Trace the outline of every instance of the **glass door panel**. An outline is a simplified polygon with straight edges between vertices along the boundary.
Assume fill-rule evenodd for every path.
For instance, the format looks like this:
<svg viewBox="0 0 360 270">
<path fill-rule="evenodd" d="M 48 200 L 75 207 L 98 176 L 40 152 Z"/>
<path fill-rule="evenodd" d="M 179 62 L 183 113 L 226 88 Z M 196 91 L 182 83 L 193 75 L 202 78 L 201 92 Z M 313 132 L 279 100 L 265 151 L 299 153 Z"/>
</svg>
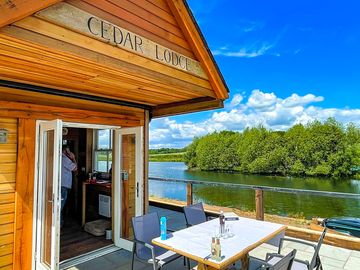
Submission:
<svg viewBox="0 0 360 270">
<path fill-rule="evenodd" d="M 142 127 L 135 128 L 125 128 L 115 131 L 114 142 L 114 152 L 113 171 L 115 172 L 113 181 L 114 185 L 114 208 L 115 213 L 114 234 L 114 241 L 117 246 L 127 249 L 131 248 L 131 243 L 129 246 L 129 240 L 133 238 L 131 218 L 143 214 L 143 136 Z"/>
<path fill-rule="evenodd" d="M 122 135 L 121 142 L 122 145 L 121 150 L 121 163 L 122 193 L 123 197 L 122 202 L 122 224 L 121 226 L 122 230 L 121 234 L 123 238 L 127 239 L 131 238 L 132 234 L 131 221 L 131 217 L 135 216 L 135 212 L 136 182 L 135 175 L 136 177 L 136 153 L 135 155 L 136 138 L 135 134 L 126 134 Z"/>
<path fill-rule="evenodd" d="M 41 261 L 50 268 L 51 266 L 51 243 L 52 239 L 51 234 L 52 234 L 53 214 L 54 203 L 53 202 L 53 183 L 54 173 L 53 169 L 54 155 L 54 130 L 50 130 L 44 132 L 42 136 L 44 136 L 44 150 L 42 154 L 44 159 L 43 174 L 43 192 L 44 196 L 42 205 L 43 207 L 43 222 L 44 226 L 42 228 L 42 252 Z"/>
<path fill-rule="evenodd" d="M 59 267 L 59 240 L 60 218 L 60 210 L 61 200 L 60 183 L 62 130 L 62 123 L 59 119 L 53 121 L 41 122 L 39 125 L 39 146 L 37 156 L 38 168 L 37 195 L 36 216 L 37 214 L 36 231 L 36 244 L 35 253 L 36 269 L 57 270 Z"/>
</svg>

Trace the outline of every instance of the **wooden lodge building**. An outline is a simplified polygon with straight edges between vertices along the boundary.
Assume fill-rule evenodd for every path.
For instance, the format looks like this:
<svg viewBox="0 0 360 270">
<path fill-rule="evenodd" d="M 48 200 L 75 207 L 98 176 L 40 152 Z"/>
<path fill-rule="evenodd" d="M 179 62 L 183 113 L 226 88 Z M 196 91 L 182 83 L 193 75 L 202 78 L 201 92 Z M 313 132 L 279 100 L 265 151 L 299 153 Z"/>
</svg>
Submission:
<svg viewBox="0 0 360 270">
<path fill-rule="evenodd" d="M 82 255 L 93 254 L 89 258 L 119 248 L 131 249 L 131 216 L 147 213 L 148 201 L 148 160 L 149 122 L 154 118 L 217 108 L 221 108 L 228 97 L 227 87 L 188 7 L 184 0 L 0 0 L 0 270 L 51 269 L 64 269 Z M 77 168 L 73 173 L 71 188 L 62 211 L 61 176 L 64 144 L 75 156 Z M 84 232 L 83 226 L 95 220 L 101 220 L 108 223 L 112 229 L 108 238 L 90 237 Z M 96 177 L 97 181 L 85 181 Z M 61 229 L 61 218 L 65 224 Z"/>
</svg>

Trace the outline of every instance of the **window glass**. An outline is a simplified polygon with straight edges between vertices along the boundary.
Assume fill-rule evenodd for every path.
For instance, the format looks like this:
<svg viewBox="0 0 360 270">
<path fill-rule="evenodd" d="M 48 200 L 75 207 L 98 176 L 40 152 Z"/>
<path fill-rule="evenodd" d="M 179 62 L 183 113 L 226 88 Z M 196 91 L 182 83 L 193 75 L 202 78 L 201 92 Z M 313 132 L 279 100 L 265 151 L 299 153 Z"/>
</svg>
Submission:
<svg viewBox="0 0 360 270">
<path fill-rule="evenodd" d="M 105 129 L 107 130 L 95 130 L 94 136 L 95 138 L 94 159 L 94 167 L 96 171 L 103 172 L 109 172 L 110 169 L 112 164 L 112 137 L 111 130 Z"/>
</svg>

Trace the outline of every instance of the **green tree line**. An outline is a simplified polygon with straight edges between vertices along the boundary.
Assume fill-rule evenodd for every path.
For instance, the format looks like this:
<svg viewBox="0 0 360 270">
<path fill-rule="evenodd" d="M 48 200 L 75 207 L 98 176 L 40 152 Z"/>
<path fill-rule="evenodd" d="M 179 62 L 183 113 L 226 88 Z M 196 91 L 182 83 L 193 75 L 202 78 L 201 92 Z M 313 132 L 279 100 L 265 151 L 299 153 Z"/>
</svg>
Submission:
<svg viewBox="0 0 360 270">
<path fill-rule="evenodd" d="M 150 149 L 149 152 L 150 155 L 163 154 L 181 153 L 185 152 L 185 148 L 161 148 L 157 149 Z"/>
<path fill-rule="evenodd" d="M 189 168 L 194 168 L 209 171 L 233 171 L 250 174 L 269 174 L 303 176 L 346 177 L 358 173 L 353 168 L 360 168 L 360 129 L 353 124 L 343 125 L 334 119 L 330 118 L 324 122 L 315 121 L 306 125 L 298 124 L 285 131 L 277 131 L 269 130 L 261 126 L 246 129 L 242 132 L 222 131 L 209 134 L 202 137 L 195 138 L 191 144 L 186 148 L 184 159 Z"/>
</svg>

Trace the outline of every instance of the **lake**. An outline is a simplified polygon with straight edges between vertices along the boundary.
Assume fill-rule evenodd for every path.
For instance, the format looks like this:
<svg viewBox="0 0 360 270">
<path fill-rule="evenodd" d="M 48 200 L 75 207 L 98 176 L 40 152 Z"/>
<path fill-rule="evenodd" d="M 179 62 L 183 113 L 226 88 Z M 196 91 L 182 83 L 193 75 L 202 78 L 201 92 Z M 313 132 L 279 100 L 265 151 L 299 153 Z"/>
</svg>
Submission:
<svg viewBox="0 0 360 270">
<path fill-rule="evenodd" d="M 154 177 L 183 179 L 246 184 L 289 188 L 339 192 L 356 193 L 360 194 L 360 180 L 342 179 L 302 178 L 273 176 L 249 175 L 230 173 L 195 171 L 187 170 L 187 166 L 182 162 L 150 162 L 149 169 L 149 176 Z M 284 216 L 312 218 L 313 217 L 334 217 L 345 216 L 360 217 L 360 200 L 356 199 L 347 199 L 327 197 L 321 197 L 310 195 L 301 195 L 270 192 L 265 191 L 264 194 L 265 213 Z M 194 185 L 194 201 L 201 201 L 208 204 L 229 207 L 233 207 L 247 211 L 255 211 L 255 202 L 254 191 L 234 188 L 220 187 L 212 187 L 201 185 Z M 154 181 L 152 180 L 149 185 L 149 190 L 150 196 L 186 201 L 186 184 L 180 183 Z"/>
</svg>

